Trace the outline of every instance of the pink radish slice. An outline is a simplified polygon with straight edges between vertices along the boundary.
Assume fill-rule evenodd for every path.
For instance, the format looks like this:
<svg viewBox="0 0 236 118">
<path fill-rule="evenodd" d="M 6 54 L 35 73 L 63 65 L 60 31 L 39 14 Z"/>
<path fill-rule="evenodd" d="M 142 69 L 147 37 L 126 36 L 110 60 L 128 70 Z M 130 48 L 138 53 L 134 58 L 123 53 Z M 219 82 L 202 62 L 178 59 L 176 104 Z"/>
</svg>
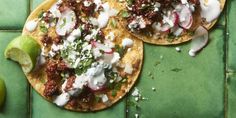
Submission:
<svg viewBox="0 0 236 118">
<path fill-rule="evenodd" d="M 114 53 L 112 52 L 114 51 L 110 48 L 106 46 L 105 45 L 95 41 L 91 41 L 92 46 L 98 48 L 98 49 L 103 51 L 108 54 Z"/>
<path fill-rule="evenodd" d="M 179 17 L 179 24 L 182 28 L 187 29 L 191 28 L 193 21 L 193 19 L 192 14 L 190 10 L 187 6 L 183 5 L 182 6 L 181 4 L 182 8 L 178 15 Z"/>
<path fill-rule="evenodd" d="M 174 17 L 175 19 L 174 20 L 174 24 L 175 26 L 178 25 L 179 20 L 179 16 L 177 12 L 173 12 Z"/>
<path fill-rule="evenodd" d="M 65 36 L 66 34 L 71 32 L 74 28 L 76 24 L 76 16 L 74 11 L 68 8 L 66 10 L 62 12 L 56 25 L 56 33 L 61 36 Z"/>
<path fill-rule="evenodd" d="M 88 88 L 93 92 L 99 92 L 107 90 L 106 89 L 106 87 L 104 86 L 98 89 L 96 89 Z"/>
<path fill-rule="evenodd" d="M 164 32 L 169 32 L 171 27 L 170 26 L 169 24 L 163 24 L 160 28 L 161 31 Z"/>
<path fill-rule="evenodd" d="M 208 41 L 208 33 L 207 28 L 206 30 L 203 26 L 199 26 L 196 30 L 192 40 L 191 43 L 191 47 L 189 51 L 190 56 L 195 56 L 195 54 L 199 51 L 204 47 L 205 47 Z"/>
</svg>

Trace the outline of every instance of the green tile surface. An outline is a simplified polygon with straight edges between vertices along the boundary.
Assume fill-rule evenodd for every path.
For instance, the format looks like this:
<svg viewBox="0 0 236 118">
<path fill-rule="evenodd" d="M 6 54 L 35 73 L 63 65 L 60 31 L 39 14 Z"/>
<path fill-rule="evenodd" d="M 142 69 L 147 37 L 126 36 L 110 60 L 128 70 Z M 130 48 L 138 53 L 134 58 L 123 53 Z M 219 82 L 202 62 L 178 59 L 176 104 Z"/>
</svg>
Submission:
<svg viewBox="0 0 236 118">
<path fill-rule="evenodd" d="M 236 105 L 236 92 L 235 94 L 236 88 L 236 75 L 235 73 L 232 73 L 228 74 L 228 118 L 236 118 L 236 111 L 235 113 Z"/>
<path fill-rule="evenodd" d="M 31 0 L 1 0 L 0 7 L 0 29 L 22 29 L 22 28 L 27 17 L 29 13 L 29 1 Z"/>
<path fill-rule="evenodd" d="M 36 8 L 43 0 L 1 0 L 0 9 L 0 76 L 4 78 L 7 85 L 7 97 L 6 104 L 0 112 L 0 118 L 78 118 L 91 118 L 95 117 L 100 118 L 135 118 L 135 114 L 138 113 L 141 118 L 236 118 L 236 63 L 236 33 L 234 33 L 236 25 L 235 21 L 236 17 L 236 0 L 228 0 L 227 3 L 226 9 L 221 15 L 220 19 L 214 29 L 210 31 L 210 41 L 207 47 L 200 52 L 195 58 L 188 56 L 189 43 L 182 44 L 177 46 L 157 46 L 145 44 L 145 56 L 143 70 L 136 86 L 147 99 L 142 101 L 138 102 L 138 108 L 126 103 L 126 99 L 124 99 L 117 104 L 110 108 L 105 110 L 93 113 L 79 113 L 64 110 L 46 101 L 32 89 L 28 90 L 28 86 L 25 78 L 20 68 L 16 63 L 4 59 L 3 52 L 8 42 L 14 37 L 20 35 L 20 31 L 15 31 L 15 29 L 21 30 L 28 15 L 28 12 Z M 175 51 L 175 47 L 179 47 L 183 50 L 180 53 Z M 133 97 L 130 95 L 126 98 L 130 101 L 135 101 Z M 156 88 L 156 91 L 152 91 L 152 87 Z M 127 107 L 128 112 L 125 111 Z M 225 82 L 227 78 L 227 84 Z"/>
<path fill-rule="evenodd" d="M 227 20 L 229 25 L 227 25 L 228 41 L 228 67 L 229 71 L 236 71 L 236 35 L 235 31 L 236 27 L 236 23 L 235 21 L 236 15 L 235 10 L 236 12 L 236 0 L 230 0 L 232 1 L 228 1 L 228 5 L 227 9 L 228 11 Z"/>
<path fill-rule="evenodd" d="M 33 90 L 32 101 L 32 118 L 96 118 L 125 118 L 125 113 L 124 115 L 125 107 L 125 102 L 124 100 L 120 102 L 114 106 L 108 109 L 101 111 L 97 112 L 83 113 L 74 112 L 65 110 L 58 107 L 46 101 L 34 91 Z"/>
<path fill-rule="evenodd" d="M 1 78 L 3 78 L 5 82 L 7 91 L 6 90 L 7 96 L 6 94 L 6 99 L 4 107 L 0 111 L 0 118 L 25 118 L 29 116 L 29 110 L 28 106 L 29 102 L 28 98 L 29 93 L 28 92 L 28 84 L 26 79 L 19 65 L 18 65 L 14 62 L 11 61 L 4 58 L 3 53 L 6 46 L 11 40 L 13 38 L 20 35 L 20 32 L 4 32 L 0 31 L 0 74 Z"/>
<path fill-rule="evenodd" d="M 164 47 L 160 46 L 158 47 L 146 44 L 145 47 L 145 61 L 142 73 L 140 79 L 140 81 L 137 86 L 141 91 L 143 96 L 149 99 L 144 101 L 139 102 L 140 108 L 139 110 L 134 107 L 130 107 L 129 117 L 131 118 L 136 113 L 140 113 L 142 118 L 153 118 L 157 117 L 164 118 L 170 118 L 174 117 L 181 118 L 223 118 L 224 114 L 224 64 L 223 59 L 224 54 L 223 50 L 224 41 L 222 40 L 224 37 L 222 29 L 217 28 L 211 32 L 209 45 L 199 53 L 195 58 L 188 56 L 189 44 L 184 45 L 180 45 L 182 52 L 180 53 L 175 50 L 175 47 Z M 152 91 L 152 87 L 154 87 L 158 90 Z M 134 101 L 134 96 L 129 98 Z M 159 65 L 155 65 L 155 63 L 159 63 Z M 178 72 L 173 70 L 179 70 Z M 152 74 L 154 77 L 152 80 Z M 161 59 L 160 57 L 164 57 Z"/>
</svg>

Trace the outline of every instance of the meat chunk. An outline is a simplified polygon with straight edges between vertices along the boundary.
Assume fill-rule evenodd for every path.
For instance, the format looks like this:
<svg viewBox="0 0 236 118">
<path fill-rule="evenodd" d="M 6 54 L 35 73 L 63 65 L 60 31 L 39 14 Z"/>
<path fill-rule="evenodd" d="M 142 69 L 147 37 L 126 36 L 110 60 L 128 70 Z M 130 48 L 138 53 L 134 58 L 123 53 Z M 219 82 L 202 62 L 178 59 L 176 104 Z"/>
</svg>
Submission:
<svg viewBox="0 0 236 118">
<path fill-rule="evenodd" d="M 65 89 L 66 92 L 72 88 L 73 86 L 74 81 L 75 82 L 76 77 L 74 76 L 72 76 L 68 78 L 67 81 Z"/>
<path fill-rule="evenodd" d="M 68 103 L 69 106 L 73 108 L 77 108 L 78 106 L 78 102 L 76 98 L 71 98 L 71 99 Z"/>
<path fill-rule="evenodd" d="M 50 60 L 47 65 L 46 70 L 48 80 L 56 80 L 61 79 L 60 72 L 58 69 L 58 63 L 57 65 L 56 61 Z"/>
<path fill-rule="evenodd" d="M 48 97 L 52 97 L 53 95 L 57 95 L 59 91 L 57 83 L 53 80 L 49 80 L 43 85 L 45 85 L 44 94 L 43 92 L 44 96 Z"/>
<path fill-rule="evenodd" d="M 42 42 L 44 46 L 48 46 L 48 45 L 52 44 L 52 38 L 47 35 L 43 36 L 43 39 L 40 41 Z"/>
<path fill-rule="evenodd" d="M 46 70 L 47 76 L 49 80 L 53 80 L 52 79 L 56 80 L 60 80 L 61 78 L 61 73 L 69 70 L 69 69 L 64 61 L 60 60 L 56 61 L 54 60 L 50 60 L 47 65 Z"/>
<path fill-rule="evenodd" d="M 94 0 L 82 0 L 81 3 L 81 10 L 88 16 L 92 15 L 93 14 L 96 7 L 96 4 L 92 1 Z"/>
</svg>

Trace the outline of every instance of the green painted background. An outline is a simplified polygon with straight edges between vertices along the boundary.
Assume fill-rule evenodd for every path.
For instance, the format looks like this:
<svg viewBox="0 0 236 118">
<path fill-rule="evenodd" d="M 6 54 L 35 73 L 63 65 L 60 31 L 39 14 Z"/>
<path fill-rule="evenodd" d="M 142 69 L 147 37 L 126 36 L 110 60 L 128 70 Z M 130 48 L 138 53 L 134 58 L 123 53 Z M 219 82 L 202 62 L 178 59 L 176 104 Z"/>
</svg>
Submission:
<svg viewBox="0 0 236 118">
<path fill-rule="evenodd" d="M 228 0 L 224 11 L 221 16 L 219 21 L 215 27 L 210 32 L 210 41 L 207 47 L 200 52 L 195 58 L 188 56 L 189 43 L 178 45 L 182 50 L 180 53 L 175 50 L 175 46 L 157 46 L 146 44 L 144 46 L 145 58 L 142 72 L 136 86 L 147 100 L 138 102 L 138 107 L 129 104 L 134 101 L 133 97 L 129 95 L 111 108 L 94 113 L 79 113 L 67 111 L 59 108 L 41 98 L 28 84 L 19 66 L 14 62 L 4 59 L 3 52 L 6 46 L 14 37 L 19 36 L 25 21 L 30 12 L 39 4 L 44 0 L 1 0 L 0 9 L 0 76 L 4 78 L 7 86 L 7 97 L 5 105 L 0 111 L 0 118 L 96 118 L 135 118 L 136 113 L 140 114 L 140 118 L 236 118 L 236 32 L 236 0 Z M 157 91 L 152 91 L 153 86 Z"/>
</svg>

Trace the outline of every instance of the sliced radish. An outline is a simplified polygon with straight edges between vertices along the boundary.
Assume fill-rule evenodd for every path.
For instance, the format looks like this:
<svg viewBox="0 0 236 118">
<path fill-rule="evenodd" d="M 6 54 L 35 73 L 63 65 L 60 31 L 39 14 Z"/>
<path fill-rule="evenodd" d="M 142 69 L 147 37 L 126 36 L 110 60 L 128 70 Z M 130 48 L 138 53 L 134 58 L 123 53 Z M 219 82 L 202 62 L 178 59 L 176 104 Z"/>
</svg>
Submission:
<svg viewBox="0 0 236 118">
<path fill-rule="evenodd" d="M 199 51 L 204 47 L 205 47 L 208 41 L 208 33 L 207 28 L 206 30 L 203 26 L 199 26 L 196 30 L 192 40 L 191 43 L 191 47 L 189 51 L 189 55 L 191 56 L 195 56 L 195 54 Z"/>
<path fill-rule="evenodd" d="M 192 25 L 193 21 L 193 19 L 192 14 L 190 10 L 187 6 L 183 5 L 181 5 L 181 9 L 178 13 L 179 19 L 179 25 L 185 29 L 190 29 Z"/>
<path fill-rule="evenodd" d="M 59 18 L 58 23 L 56 25 L 56 33 L 61 36 L 65 36 L 66 34 L 71 32 L 74 28 L 76 24 L 76 16 L 74 11 L 68 8 L 66 10 L 62 12 L 60 17 Z"/>
<path fill-rule="evenodd" d="M 103 51 L 108 54 L 113 53 L 113 50 L 110 48 L 106 46 L 105 45 L 95 41 L 91 41 L 92 46 L 98 48 L 98 49 Z"/>
</svg>

